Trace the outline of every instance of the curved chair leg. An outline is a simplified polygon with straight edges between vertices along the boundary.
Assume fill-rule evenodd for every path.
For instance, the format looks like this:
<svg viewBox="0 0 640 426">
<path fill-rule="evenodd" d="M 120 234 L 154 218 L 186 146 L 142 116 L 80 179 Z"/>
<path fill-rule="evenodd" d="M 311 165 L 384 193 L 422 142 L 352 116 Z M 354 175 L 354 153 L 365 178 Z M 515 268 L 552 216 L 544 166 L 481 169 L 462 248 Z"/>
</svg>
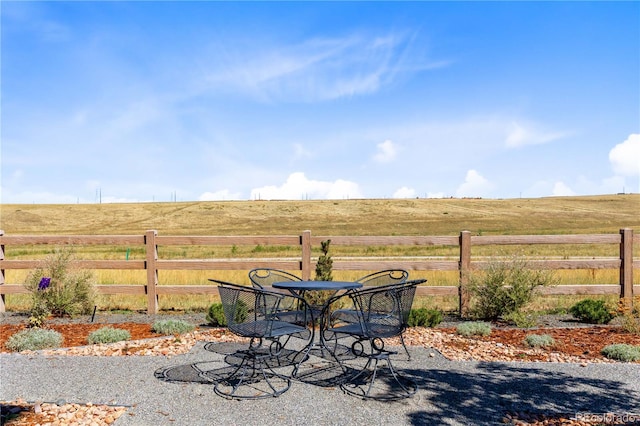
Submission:
<svg viewBox="0 0 640 426">
<path fill-rule="evenodd" d="M 411 356 L 405 343 L 405 341 L 402 333 L 401 335 L 400 333 L 400 337 L 401 343 L 407 355 L 407 361 L 409 361 L 411 360 Z"/>
<path fill-rule="evenodd" d="M 396 400 L 410 397 L 416 393 L 417 389 L 417 384 L 413 381 L 399 375 L 393 366 L 389 357 L 390 352 L 383 352 L 371 355 L 362 370 L 348 380 L 348 382 L 341 385 L 341 388 L 345 393 L 365 399 L 383 400 Z M 380 360 L 386 360 L 388 371 L 391 375 L 384 392 L 372 393 L 376 381 L 379 377 L 378 370 L 378 365 Z"/>
<path fill-rule="evenodd" d="M 291 385 L 291 379 L 283 375 L 276 373 L 267 363 L 269 357 L 257 356 L 251 353 L 246 353 L 238 367 L 228 376 L 215 384 L 214 392 L 219 395 L 231 399 L 261 399 L 271 397 L 276 397 L 287 391 Z M 245 393 L 241 392 L 246 389 Z"/>
</svg>

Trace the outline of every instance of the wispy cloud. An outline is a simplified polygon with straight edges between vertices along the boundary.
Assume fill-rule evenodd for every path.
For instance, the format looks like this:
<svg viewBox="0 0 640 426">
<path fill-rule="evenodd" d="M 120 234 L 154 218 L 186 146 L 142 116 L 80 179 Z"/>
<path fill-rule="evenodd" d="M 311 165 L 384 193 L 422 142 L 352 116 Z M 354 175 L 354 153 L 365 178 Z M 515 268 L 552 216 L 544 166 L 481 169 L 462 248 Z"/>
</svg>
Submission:
<svg viewBox="0 0 640 426">
<path fill-rule="evenodd" d="M 536 125 L 529 123 L 515 122 L 514 120 L 508 128 L 505 142 L 507 147 L 512 148 L 530 145 L 544 144 L 567 137 L 569 134 L 568 132 L 548 131 L 540 130 Z"/>
<path fill-rule="evenodd" d="M 357 34 L 344 37 L 310 39 L 294 45 L 261 46 L 257 49 L 243 49 L 238 53 L 224 52 L 226 68 L 218 69 L 219 61 L 214 64 L 206 79 L 211 89 L 231 91 L 244 94 L 264 102 L 299 102 L 322 101 L 373 93 L 395 82 L 399 75 L 448 66 L 447 60 L 431 61 L 423 59 L 425 55 L 414 54 L 419 44 L 410 33 L 396 33 L 375 37 Z"/>
</svg>

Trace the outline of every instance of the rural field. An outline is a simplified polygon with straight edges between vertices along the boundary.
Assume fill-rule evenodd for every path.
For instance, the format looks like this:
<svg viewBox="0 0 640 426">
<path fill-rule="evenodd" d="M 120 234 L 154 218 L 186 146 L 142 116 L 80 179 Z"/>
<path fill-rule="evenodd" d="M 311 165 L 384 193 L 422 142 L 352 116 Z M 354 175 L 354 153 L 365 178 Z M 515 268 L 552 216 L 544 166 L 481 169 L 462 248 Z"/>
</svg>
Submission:
<svg viewBox="0 0 640 426">
<path fill-rule="evenodd" d="M 458 236 L 464 229 L 476 235 L 618 234 L 621 228 L 632 228 L 635 235 L 640 234 L 640 194 L 614 195 L 525 199 L 393 199 L 273 201 L 184 202 L 162 203 L 47 205 L 30 204 L 21 205 L 5 204 L 0 206 L 0 228 L 6 236 L 27 235 L 142 235 L 148 230 L 156 230 L 159 236 L 229 236 L 298 235 L 309 229 L 314 236 Z M 267 258 L 293 258 L 301 256 L 298 246 L 189 246 L 159 247 L 160 259 Z M 556 244 L 550 245 L 494 247 L 488 246 L 478 247 L 474 255 L 489 256 L 516 254 L 543 258 L 618 257 L 618 245 Z M 335 246 L 329 251 L 333 257 L 428 257 L 455 258 L 458 252 L 450 247 L 440 246 Z M 238 282 L 246 282 L 246 271 L 182 271 L 160 271 L 159 284 L 206 284 L 209 277 Z M 145 259 L 143 247 L 101 246 L 73 247 L 80 259 Z M 618 270 L 557 270 L 560 283 L 575 284 L 610 284 L 618 281 Z M 96 272 L 97 284 L 127 283 L 145 284 L 145 271 L 117 270 L 101 270 Z M 55 248 L 49 245 L 13 246 L 5 247 L 5 259 L 42 259 Z M 162 309 L 205 309 L 212 296 L 174 296 L 169 300 L 160 300 Z M 101 306 L 113 309 L 141 309 L 144 305 L 144 296 L 102 295 Z M 456 271 L 413 271 L 412 277 L 428 278 L 430 285 L 456 285 L 458 277 Z M 27 303 L 26 295 L 7 295 L 7 309 L 24 309 Z M 28 270 L 7 270 L 6 283 L 23 283 Z M 574 296 L 547 297 L 545 304 L 550 307 L 573 302 Z M 369 271 L 335 271 L 336 279 L 354 279 Z M 445 299 L 424 301 L 451 307 L 456 303 Z M 634 244 L 634 259 L 640 257 L 640 244 Z M 313 246 L 313 255 L 320 255 L 319 247 Z M 640 281 L 639 271 L 634 271 L 636 283 Z"/>
<path fill-rule="evenodd" d="M 640 194 L 574 197 L 556 197 L 529 199 L 403 199 L 288 201 L 177 202 L 171 203 L 40 205 L 0 205 L 0 228 L 7 234 L 140 234 L 153 228 L 163 235 L 276 235 L 297 234 L 308 228 L 318 235 L 456 235 L 463 230 L 485 235 L 524 234 L 617 233 L 620 228 L 628 227 L 640 232 Z"/>
</svg>

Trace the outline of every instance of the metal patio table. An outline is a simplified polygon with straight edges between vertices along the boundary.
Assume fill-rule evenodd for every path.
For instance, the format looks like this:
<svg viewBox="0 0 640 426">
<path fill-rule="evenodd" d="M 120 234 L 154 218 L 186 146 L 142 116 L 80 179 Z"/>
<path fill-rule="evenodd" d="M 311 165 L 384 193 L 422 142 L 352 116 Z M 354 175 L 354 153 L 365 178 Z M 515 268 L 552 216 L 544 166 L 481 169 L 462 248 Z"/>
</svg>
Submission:
<svg viewBox="0 0 640 426">
<path fill-rule="evenodd" d="M 326 350 L 334 358 L 339 362 L 332 350 L 326 344 L 323 334 L 324 328 L 328 327 L 328 321 L 325 321 L 326 313 L 329 308 L 330 302 L 335 300 L 334 296 L 341 291 L 345 291 L 345 294 L 349 292 L 363 287 L 363 283 L 350 281 L 326 281 L 305 280 L 301 281 L 295 281 L 273 282 L 272 287 L 278 289 L 285 289 L 298 296 L 308 291 L 330 291 L 334 293 L 328 297 L 324 304 L 316 306 L 312 306 L 312 315 L 314 320 L 320 319 L 319 325 L 320 329 L 318 335 L 320 336 L 318 340 L 313 343 L 311 348 L 322 353 Z M 315 312 L 319 312 L 316 319 Z"/>
</svg>

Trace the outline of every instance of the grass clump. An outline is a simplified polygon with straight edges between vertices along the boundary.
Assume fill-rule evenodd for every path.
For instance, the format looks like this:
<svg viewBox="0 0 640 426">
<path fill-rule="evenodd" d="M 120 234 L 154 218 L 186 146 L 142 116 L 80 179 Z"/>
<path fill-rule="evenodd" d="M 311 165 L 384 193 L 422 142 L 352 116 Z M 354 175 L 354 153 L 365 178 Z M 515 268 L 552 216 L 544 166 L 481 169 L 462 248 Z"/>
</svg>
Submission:
<svg viewBox="0 0 640 426">
<path fill-rule="evenodd" d="M 509 323 L 514 325 L 519 328 L 531 328 L 536 326 L 538 322 L 538 317 L 536 314 L 528 313 L 517 311 L 504 316 L 503 319 Z"/>
<path fill-rule="evenodd" d="M 519 311 L 534 299 L 536 288 L 555 284 L 556 280 L 552 271 L 531 269 L 528 265 L 525 258 L 520 256 L 514 256 L 506 260 L 499 259 L 490 262 L 484 270 L 472 274 L 469 278 L 468 290 L 472 297 L 473 305 L 471 313 L 474 317 L 485 320 L 495 320 Z"/>
<path fill-rule="evenodd" d="M 608 358 L 627 362 L 632 361 L 640 361 L 640 346 L 636 346 L 628 344 L 613 344 L 604 347 L 601 352 L 604 356 Z"/>
<path fill-rule="evenodd" d="M 408 327 L 434 327 L 441 323 L 443 319 L 443 314 L 439 310 L 423 308 L 417 309 L 412 309 L 409 316 L 408 321 Z"/>
<path fill-rule="evenodd" d="M 28 350 L 35 350 L 59 348 L 62 344 L 63 338 L 62 334 L 53 330 L 38 328 L 32 328 L 23 330 L 9 337 L 6 343 L 7 350 L 18 352 Z"/>
<path fill-rule="evenodd" d="M 537 335 L 536 333 L 531 335 L 527 335 L 524 342 L 527 346 L 532 347 L 546 347 L 553 346 L 555 343 L 553 337 L 547 334 Z"/>
<path fill-rule="evenodd" d="M 152 326 L 152 330 L 157 333 L 165 335 L 177 335 L 187 333 L 193 331 L 195 328 L 195 326 L 183 320 L 166 319 L 168 320 L 161 320 L 154 322 Z"/>
<path fill-rule="evenodd" d="M 207 311 L 206 318 L 207 324 L 217 327 L 225 327 L 227 324 L 224 312 L 223 305 L 220 303 L 215 303 L 210 305 Z"/>
<path fill-rule="evenodd" d="M 130 331 L 111 327 L 103 327 L 89 334 L 88 339 L 87 338 L 89 344 L 112 343 L 131 339 Z"/>
<path fill-rule="evenodd" d="M 594 324 L 608 324 L 615 316 L 603 300 L 586 299 L 577 303 L 570 308 L 570 313 L 576 318 L 583 322 Z"/>
<path fill-rule="evenodd" d="M 465 322 L 457 326 L 456 332 L 460 335 L 467 337 L 470 336 L 487 336 L 491 334 L 491 326 L 489 323 L 478 321 L 474 321 L 470 322 Z"/>
</svg>

